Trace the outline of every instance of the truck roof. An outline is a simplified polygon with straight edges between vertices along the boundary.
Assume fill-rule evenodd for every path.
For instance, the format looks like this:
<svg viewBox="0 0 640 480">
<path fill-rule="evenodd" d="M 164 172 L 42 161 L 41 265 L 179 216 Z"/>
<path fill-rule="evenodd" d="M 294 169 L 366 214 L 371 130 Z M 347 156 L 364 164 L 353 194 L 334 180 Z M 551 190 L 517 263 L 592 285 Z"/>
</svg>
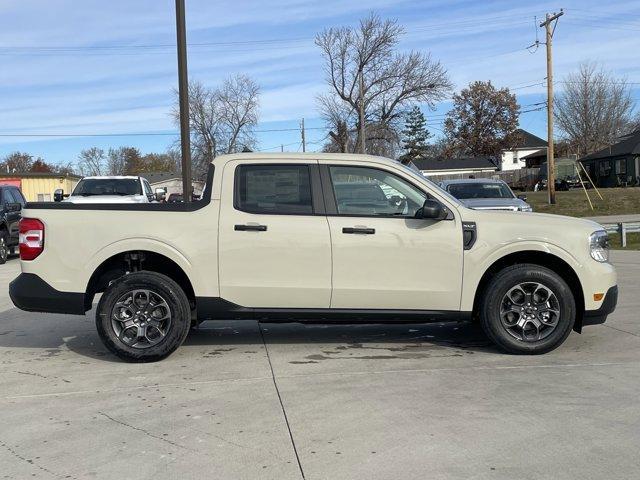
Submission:
<svg viewBox="0 0 640 480">
<path fill-rule="evenodd" d="M 248 153 L 242 153 L 221 155 L 215 158 L 212 163 L 219 165 L 232 160 L 243 159 L 249 159 L 259 161 L 261 160 L 273 162 L 275 160 L 287 161 L 306 160 L 329 160 L 337 162 L 341 162 L 346 161 L 350 162 L 357 161 L 374 161 L 380 163 L 386 163 L 390 165 L 398 165 L 397 161 L 384 157 L 360 154 L 330 153 L 311 152 L 307 153 L 258 153 L 250 152 Z"/>
</svg>

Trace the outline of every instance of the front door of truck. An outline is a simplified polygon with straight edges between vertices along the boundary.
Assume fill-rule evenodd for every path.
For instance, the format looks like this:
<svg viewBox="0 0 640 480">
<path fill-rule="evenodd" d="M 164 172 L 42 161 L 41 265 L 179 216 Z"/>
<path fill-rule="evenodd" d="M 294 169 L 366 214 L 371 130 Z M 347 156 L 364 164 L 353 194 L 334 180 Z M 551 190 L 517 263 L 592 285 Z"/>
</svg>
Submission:
<svg viewBox="0 0 640 480">
<path fill-rule="evenodd" d="M 325 196 L 334 195 L 327 207 L 333 247 L 333 287 L 331 307 L 343 309 L 375 309 L 459 311 L 462 279 L 463 243 L 461 220 L 452 214 L 449 220 L 416 219 L 415 214 L 428 196 L 422 188 L 413 184 L 409 178 L 380 167 L 337 164 L 321 161 L 322 183 L 331 185 L 330 189 L 325 188 Z"/>
<path fill-rule="evenodd" d="M 225 164 L 222 183 L 219 231 L 219 277 L 221 298 L 244 307 L 265 308 L 329 308 L 331 292 L 331 243 L 328 222 L 324 213 L 317 162 L 263 162 L 236 160 Z"/>
</svg>

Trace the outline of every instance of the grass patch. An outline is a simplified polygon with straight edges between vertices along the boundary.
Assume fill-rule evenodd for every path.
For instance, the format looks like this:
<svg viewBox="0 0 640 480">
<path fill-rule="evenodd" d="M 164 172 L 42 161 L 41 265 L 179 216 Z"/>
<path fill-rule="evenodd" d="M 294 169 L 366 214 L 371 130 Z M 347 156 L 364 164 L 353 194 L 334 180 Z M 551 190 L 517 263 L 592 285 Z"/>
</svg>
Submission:
<svg viewBox="0 0 640 480">
<path fill-rule="evenodd" d="M 640 233 L 627 233 L 627 246 L 624 248 L 621 247 L 621 242 L 620 235 L 616 233 L 617 234 L 610 234 L 610 244 L 612 249 L 621 250 L 640 250 Z"/>
<path fill-rule="evenodd" d="M 587 190 L 595 209 L 591 210 L 583 189 L 577 189 L 566 191 L 556 192 L 556 205 L 548 205 L 548 195 L 546 191 L 536 192 L 527 192 L 528 203 L 532 205 L 534 212 L 564 215 L 578 217 L 632 214 L 640 214 L 640 188 L 632 187 L 628 188 L 614 188 L 600 189 L 601 194 L 605 200 L 601 200 L 594 189 Z"/>
</svg>

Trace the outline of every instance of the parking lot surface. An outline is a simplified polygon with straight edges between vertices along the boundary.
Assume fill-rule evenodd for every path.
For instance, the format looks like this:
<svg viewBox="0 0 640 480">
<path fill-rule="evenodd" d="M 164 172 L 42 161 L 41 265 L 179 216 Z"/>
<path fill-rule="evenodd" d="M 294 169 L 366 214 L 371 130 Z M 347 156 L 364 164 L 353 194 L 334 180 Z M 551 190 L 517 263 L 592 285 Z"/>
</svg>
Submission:
<svg viewBox="0 0 640 480">
<path fill-rule="evenodd" d="M 497 351 L 474 325 L 335 325 L 265 324 L 250 322 L 206 322 L 171 358 L 156 364 L 126 364 L 109 354 L 98 340 L 91 311 L 84 317 L 26 313 L 12 307 L 6 286 L 20 272 L 17 259 L 0 268 L 0 478 L 147 479 L 558 479 L 638 479 L 640 456 L 640 252 L 613 252 L 621 290 L 618 308 L 605 325 L 585 328 L 583 335 L 573 333 L 562 347 L 549 354 L 533 357 L 508 355 Z"/>
</svg>

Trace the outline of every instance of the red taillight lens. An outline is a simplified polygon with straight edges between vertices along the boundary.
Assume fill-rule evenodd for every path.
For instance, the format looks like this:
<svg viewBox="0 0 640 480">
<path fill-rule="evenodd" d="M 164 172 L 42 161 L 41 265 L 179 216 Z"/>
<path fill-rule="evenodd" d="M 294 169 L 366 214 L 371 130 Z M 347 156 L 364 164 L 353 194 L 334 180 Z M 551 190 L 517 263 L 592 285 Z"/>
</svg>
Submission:
<svg viewBox="0 0 640 480">
<path fill-rule="evenodd" d="M 19 248 L 21 260 L 33 260 L 41 254 L 44 249 L 44 240 L 45 228 L 43 223 L 39 219 L 25 218 L 21 218 L 19 225 Z"/>
</svg>

